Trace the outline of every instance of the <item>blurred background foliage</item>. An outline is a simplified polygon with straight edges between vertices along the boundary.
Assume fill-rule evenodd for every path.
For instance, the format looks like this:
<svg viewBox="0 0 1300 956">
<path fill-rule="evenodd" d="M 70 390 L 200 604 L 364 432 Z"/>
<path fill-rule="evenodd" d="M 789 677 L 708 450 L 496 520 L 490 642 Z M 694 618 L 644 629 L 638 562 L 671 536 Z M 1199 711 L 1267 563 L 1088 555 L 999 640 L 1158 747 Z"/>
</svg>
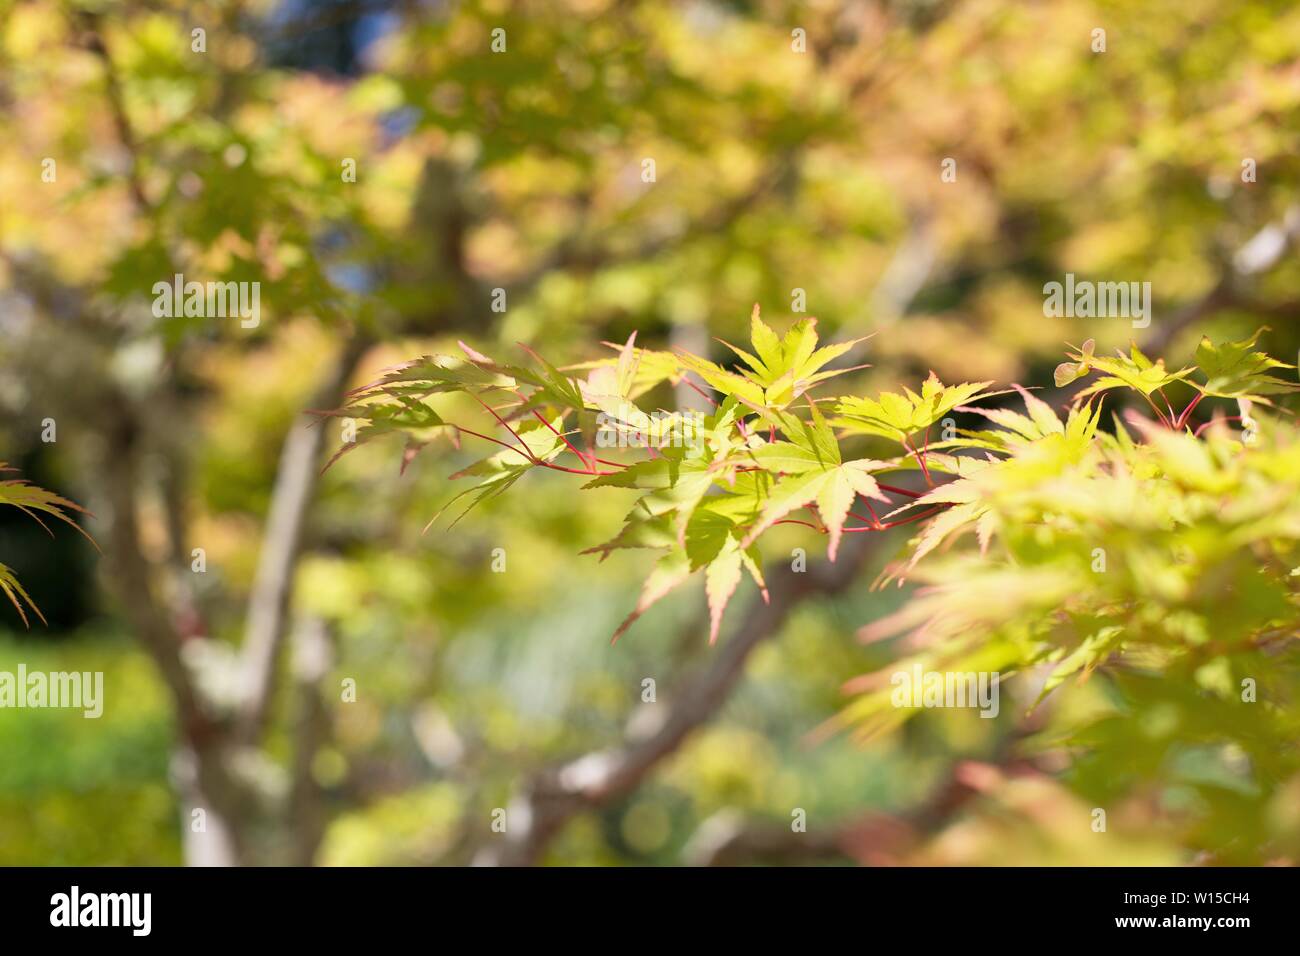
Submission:
<svg viewBox="0 0 1300 956">
<path fill-rule="evenodd" d="M 403 865 L 470 861 L 492 840 L 491 818 L 536 771 L 623 740 L 650 677 L 666 700 L 712 658 L 697 591 L 666 600 L 613 649 L 606 640 L 634 600 L 646 566 L 636 555 L 577 556 L 616 531 L 630 496 L 574 494 L 568 475 L 538 474 L 448 532 L 423 529 L 474 452 L 434 441 L 399 475 L 400 446 L 367 444 L 315 477 L 341 439 L 337 420 L 311 426 L 303 410 L 331 408 L 384 367 L 465 341 L 503 361 L 524 341 L 559 363 L 599 357 L 603 340 L 722 354 L 711 336 L 742 342 L 754 302 L 778 328 L 803 297 L 826 342 L 875 332 L 845 392 L 892 388 L 924 376 L 1048 385 L 1064 343 L 1096 338 L 1099 353 L 1133 339 L 1176 364 L 1204 333 L 1234 339 L 1270 324 L 1264 347 L 1287 360 L 1300 349 L 1300 9 L 1288 2 L 915 0 L 861 2 L 274 0 L 0 0 L 0 458 L 91 509 L 102 558 L 70 532 L 48 537 L 18 514 L 0 516 L 0 550 L 51 621 L 29 631 L 1 608 L 0 668 L 104 670 L 107 707 L 97 722 L 66 711 L 0 711 L 0 863 L 175 863 L 215 858 L 189 826 L 197 805 L 238 831 L 227 860 Z M 1105 836 L 1087 826 L 1106 779 L 1033 760 L 1018 749 L 1021 706 L 994 720 L 938 711 L 867 747 L 808 736 L 843 705 L 842 683 L 891 659 L 888 647 L 859 645 L 854 632 L 907 601 L 907 590 L 870 591 L 870 580 L 906 540 L 900 531 L 867 556 L 853 588 L 798 604 L 714 715 L 631 790 L 556 829 L 537 859 L 564 864 L 763 862 L 1168 864 L 1198 860 L 1176 786 L 1115 816 Z M 1044 318 L 1041 286 L 1068 273 L 1104 281 L 1151 281 L 1155 319 L 1142 331 L 1119 319 Z M 259 281 L 261 323 L 247 330 L 234 318 L 154 318 L 152 285 L 179 273 L 200 281 Z M 256 734 L 238 729 L 253 631 L 284 657 Z M 276 500 L 292 513 L 294 480 L 307 489 L 282 589 L 258 570 L 274 566 Z M 287 660 L 309 652 L 313 634 L 327 645 L 325 674 L 304 682 Z M 821 543 L 787 527 L 773 534 L 772 558 Z M 1118 731 L 1106 747 L 1140 760 L 1142 739 Z M 1099 681 L 1070 699 L 1073 709 L 1106 706 Z M 286 602 L 278 620 L 249 612 L 260 596 Z M 790 834 L 792 809 L 807 812 L 808 834 Z M 491 574 L 493 548 L 506 549 L 506 572 Z"/>
</svg>

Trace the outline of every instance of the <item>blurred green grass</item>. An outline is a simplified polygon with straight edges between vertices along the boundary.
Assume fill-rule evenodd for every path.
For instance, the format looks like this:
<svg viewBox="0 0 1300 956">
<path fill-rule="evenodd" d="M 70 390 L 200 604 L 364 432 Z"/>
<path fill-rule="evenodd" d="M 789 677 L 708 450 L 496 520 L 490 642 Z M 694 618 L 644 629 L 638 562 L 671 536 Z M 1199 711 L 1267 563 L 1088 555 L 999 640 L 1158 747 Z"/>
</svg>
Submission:
<svg viewBox="0 0 1300 956">
<path fill-rule="evenodd" d="M 85 718 L 80 709 L 0 709 L 0 865 L 172 865 L 180 863 L 179 810 L 167 776 L 172 730 L 167 698 L 149 659 L 123 635 L 86 628 L 59 642 L 0 634 L 0 670 L 15 672 L 20 662 L 32 671 L 102 671 L 104 675 L 104 711 L 98 719 Z"/>
</svg>

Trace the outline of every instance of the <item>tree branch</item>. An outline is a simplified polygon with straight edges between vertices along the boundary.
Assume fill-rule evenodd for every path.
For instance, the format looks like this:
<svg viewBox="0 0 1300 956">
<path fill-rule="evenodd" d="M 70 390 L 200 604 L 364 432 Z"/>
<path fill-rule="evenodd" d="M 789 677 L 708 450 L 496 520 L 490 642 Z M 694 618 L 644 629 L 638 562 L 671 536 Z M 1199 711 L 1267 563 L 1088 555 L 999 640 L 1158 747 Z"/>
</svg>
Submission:
<svg viewBox="0 0 1300 956">
<path fill-rule="evenodd" d="M 240 716 L 240 739 L 246 743 L 254 741 L 263 727 L 271 702 L 277 661 L 285 632 L 289 601 L 300 552 L 306 516 L 319 479 L 319 461 L 324 443 L 325 429 L 305 413 L 295 417 L 284 442 L 275 480 L 257 572 L 249 598 L 241 660 L 245 697 Z M 332 408 L 341 404 L 347 383 L 371 341 L 359 332 L 346 343 L 336 362 L 310 399 L 309 409 Z"/>
<path fill-rule="evenodd" d="M 128 155 L 130 166 L 127 172 L 126 181 L 137 213 L 146 214 L 153 208 L 144 190 L 139 170 L 139 151 L 127 111 L 118 72 L 102 36 L 99 14 L 94 12 L 82 12 L 83 17 L 88 29 L 87 48 L 101 60 L 105 73 L 106 91 L 110 114 L 120 143 Z"/>
<path fill-rule="evenodd" d="M 769 580 L 770 604 L 755 600 L 734 636 L 711 655 L 703 669 L 685 681 L 678 697 L 656 706 L 662 708 L 655 725 L 633 733 L 616 749 L 591 753 L 536 774 L 507 807 L 506 832 L 496 838 L 499 842 L 480 851 L 474 862 L 479 865 L 529 866 L 537 862 L 554 836 L 577 814 L 603 806 L 633 791 L 662 760 L 677 750 L 691 732 L 714 717 L 737 684 L 754 649 L 779 632 L 792 610 L 805 600 L 839 593 L 852 583 L 874 548 L 875 536 L 857 536 L 842 548 L 838 562 L 817 564 L 800 574 L 785 568 Z"/>
<path fill-rule="evenodd" d="M 683 850 L 686 863 L 698 866 L 730 866 L 752 864 L 802 864 L 851 860 L 871 866 L 905 866 L 911 854 L 928 838 L 944 829 L 981 792 L 977 782 L 991 768 L 1018 773 L 1033 769 L 1030 761 L 1018 756 L 1018 745 L 1042 727 L 1046 720 L 1046 708 L 1020 719 L 1012 730 L 1002 736 L 985 762 L 958 759 L 951 762 L 924 800 L 900 812 L 866 811 L 826 826 L 811 820 L 806 831 L 796 832 L 787 824 L 748 819 L 734 808 L 720 811 L 702 823 Z"/>
<path fill-rule="evenodd" d="M 322 685 L 332 663 L 333 647 L 327 624 L 319 618 L 307 617 L 296 624 L 291 638 L 292 664 L 296 703 L 292 729 L 293 749 L 288 807 L 288 827 L 292 835 L 290 863 L 296 866 L 311 866 L 327 825 L 323 789 L 315 778 L 314 761 L 329 734 L 330 720 Z"/>
</svg>

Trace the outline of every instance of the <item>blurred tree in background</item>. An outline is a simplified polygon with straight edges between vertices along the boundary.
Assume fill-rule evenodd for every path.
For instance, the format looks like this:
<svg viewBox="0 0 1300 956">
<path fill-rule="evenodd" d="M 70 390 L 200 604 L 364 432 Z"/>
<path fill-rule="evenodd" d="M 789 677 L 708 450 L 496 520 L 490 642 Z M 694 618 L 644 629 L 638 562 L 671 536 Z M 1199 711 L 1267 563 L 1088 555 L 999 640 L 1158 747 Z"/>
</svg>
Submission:
<svg viewBox="0 0 1300 956">
<path fill-rule="evenodd" d="M 1021 745 L 1055 715 L 1008 705 L 994 722 L 967 712 L 930 712 L 863 748 L 841 735 L 810 744 L 807 734 L 843 708 L 842 683 L 899 655 L 853 639 L 858 628 L 906 607 L 908 589 L 868 589 L 908 532 L 864 536 L 835 563 L 772 579 L 772 604 L 736 609 L 713 649 L 698 593 L 675 594 L 612 650 L 605 641 L 634 600 L 645 568 L 636 554 L 575 557 L 617 529 L 627 498 L 574 494 L 566 474 L 529 475 L 527 493 L 498 497 L 449 534 L 421 534 L 473 452 L 432 440 L 400 474 L 401 447 L 368 443 L 320 474 L 342 439 L 338 420 L 315 418 L 387 366 L 464 341 L 499 358 L 533 344 L 555 361 L 602 358 L 605 340 L 727 356 L 711 337 L 743 342 L 754 302 L 767 317 L 815 315 L 826 342 L 875 333 L 843 393 L 867 394 L 925 378 L 1049 386 L 1064 343 L 1095 339 L 1099 355 L 1133 339 L 1177 369 L 1202 335 L 1241 340 L 1266 323 L 1266 350 L 1287 360 L 1299 349 L 1300 11 L 1285 2 L 864 2 L 225 2 L 0 0 L 0 458 L 89 509 L 103 559 L 71 533 L 50 539 L 0 524 L 0 552 L 52 620 L 0 640 L 0 668 L 103 669 L 108 703 L 98 722 L 57 711 L 0 711 L 0 861 L 92 863 L 778 862 L 1179 863 L 1208 847 L 1256 863 L 1227 838 L 1170 822 L 1201 811 L 1168 777 L 1100 841 L 1085 825 L 1099 787 Z M 1043 285 L 1065 275 L 1153 283 L 1153 322 L 1044 316 Z M 154 283 L 186 280 L 260 283 L 260 320 L 154 315 Z M 555 781 L 612 762 L 628 771 L 598 799 L 556 803 Z M 493 810 L 532 803 L 528 839 L 492 832 Z M 1121 732 L 1106 747 L 1140 761 L 1152 753 Z M 1259 806 L 1224 802 L 1245 833 Z M 807 813 L 807 833 L 791 833 L 793 810 Z M 795 528 L 780 544 L 809 547 Z"/>
</svg>

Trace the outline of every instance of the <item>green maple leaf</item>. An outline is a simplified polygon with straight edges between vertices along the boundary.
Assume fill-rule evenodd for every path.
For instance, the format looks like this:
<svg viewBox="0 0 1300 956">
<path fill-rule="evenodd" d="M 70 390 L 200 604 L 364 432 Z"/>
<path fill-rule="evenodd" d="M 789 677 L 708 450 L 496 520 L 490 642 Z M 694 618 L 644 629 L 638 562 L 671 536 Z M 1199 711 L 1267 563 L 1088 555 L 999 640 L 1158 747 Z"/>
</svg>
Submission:
<svg viewBox="0 0 1300 956">
<path fill-rule="evenodd" d="M 678 541 L 669 515 L 659 515 L 654 517 L 629 520 L 615 537 L 602 544 L 583 550 L 581 554 L 599 554 L 602 562 L 614 551 L 626 549 L 656 549 L 667 550 L 673 548 Z"/>
<path fill-rule="evenodd" d="M 884 392 L 877 399 L 849 396 L 839 398 L 835 407 L 837 416 L 831 423 L 849 433 L 874 435 L 902 442 L 913 434 L 931 426 L 957 407 L 1004 392 L 985 392 L 990 382 L 964 383 L 960 385 L 944 386 L 932 371 L 919 394 L 905 388 L 903 394 Z"/>
<path fill-rule="evenodd" d="M 1021 395 L 1026 407 L 1026 414 L 1021 414 L 1009 409 L 985 409 L 963 406 L 962 411 L 979 415 L 1001 426 L 1003 430 L 962 431 L 976 447 L 1011 453 L 1029 443 L 1051 440 L 1060 440 L 1075 453 L 1082 453 L 1092 442 L 1100 416 L 1100 408 L 1089 405 L 1077 405 L 1072 407 L 1064 424 L 1051 406 L 1020 386 L 1013 386 Z"/>
<path fill-rule="evenodd" d="M 1248 339 L 1238 342 L 1214 344 L 1208 337 L 1203 337 L 1196 350 L 1197 364 L 1208 380 L 1204 385 L 1188 382 L 1207 396 L 1235 399 L 1245 398 L 1269 404 L 1262 396 L 1290 393 L 1300 390 L 1300 384 L 1289 382 L 1267 373 L 1274 369 L 1292 369 L 1296 367 L 1272 358 L 1263 352 L 1254 351 L 1254 346 L 1265 329 L 1261 328 Z"/>
<path fill-rule="evenodd" d="M 783 409 L 815 385 L 850 370 L 820 371 L 824 366 L 847 352 L 865 338 L 817 349 L 816 318 L 801 319 L 781 338 L 763 322 L 757 303 L 751 315 L 751 341 L 753 353 L 723 341 L 749 367 L 732 372 L 696 356 L 681 355 L 683 366 L 698 373 L 713 387 L 755 409 Z"/>
<path fill-rule="evenodd" d="M 29 626 L 26 613 L 23 607 L 24 603 L 34 611 L 43 623 L 47 623 L 39 608 L 23 588 L 11 569 L 0 563 L 0 589 L 10 601 L 18 612 L 25 626 Z"/>
<path fill-rule="evenodd" d="M 678 586 L 690 576 L 691 570 L 686 555 L 680 551 L 670 551 L 659 560 L 645 582 L 636 605 L 616 630 L 610 642 L 615 643 L 643 613 Z"/>
<path fill-rule="evenodd" d="M 462 345 L 470 356 L 464 359 L 446 355 L 427 355 L 389 370 L 378 380 L 354 390 L 348 396 L 354 399 L 378 395 L 411 395 L 419 397 L 471 388 L 513 388 L 521 381 L 539 386 L 542 382 L 535 375 L 519 367 L 497 365 Z"/>
<path fill-rule="evenodd" d="M 762 415 L 768 422 L 778 427 L 788 440 L 789 444 L 826 466 L 840 463 L 842 459 L 838 441 L 833 430 L 825 419 L 815 401 L 809 397 L 808 402 L 811 417 L 806 421 L 789 412 L 780 410 L 768 410 Z"/>
<path fill-rule="evenodd" d="M 630 385 L 622 384 L 620 393 L 633 400 L 664 382 L 676 385 L 681 376 L 679 356 L 672 352 L 643 349 L 632 349 L 634 359 Z M 603 368 L 615 370 L 617 382 L 625 383 L 626 356 L 631 340 L 623 344 L 604 342 L 602 344 L 619 352 L 618 358 L 600 359 L 588 362 L 565 366 L 562 370 L 566 372 L 588 372 L 587 387 L 593 387 L 593 377 L 591 373 Z"/>
<path fill-rule="evenodd" d="M 399 434 L 406 437 L 406 450 L 402 464 L 403 472 L 410 460 L 434 435 L 448 427 L 435 410 L 417 396 L 398 392 L 388 401 L 356 405 L 332 415 L 349 417 L 361 422 L 352 440 L 342 445 L 326 464 L 326 469 L 344 455 L 372 440 L 392 434 Z"/>
<path fill-rule="evenodd" d="M 715 643 L 718 635 L 723 614 L 740 581 L 743 555 L 734 538 L 729 538 L 721 553 L 706 567 L 706 593 L 710 614 L 710 627 L 709 644 Z"/>
<path fill-rule="evenodd" d="M 740 374 L 730 371 L 706 359 L 688 354 L 680 354 L 678 359 L 682 367 L 699 375 L 708 385 L 725 395 L 734 398 L 755 409 L 766 408 L 766 399 L 763 387 Z"/>
<path fill-rule="evenodd" d="M 447 527 L 452 527 L 474 508 L 504 492 L 540 461 L 550 461 L 564 451 L 562 417 L 558 417 L 548 424 L 534 421 L 524 422 L 515 428 L 521 446 L 504 449 L 472 464 L 449 476 L 453 479 L 464 477 L 477 477 L 485 479 L 476 486 L 460 492 L 436 512 L 425 527 L 426 532 L 452 504 L 468 496 L 471 501 Z"/>
<path fill-rule="evenodd" d="M 1076 401 L 1114 388 L 1127 387 L 1136 390 L 1148 397 L 1154 392 L 1173 383 L 1185 380 L 1195 369 L 1189 366 L 1175 372 L 1167 371 L 1162 358 L 1152 363 L 1134 343 L 1128 356 L 1117 350 L 1116 357 L 1100 357 L 1077 351 L 1073 356 L 1082 365 L 1086 365 L 1088 371 L 1095 370 L 1102 372 L 1104 376 L 1076 394 Z"/>
<path fill-rule="evenodd" d="M 815 503 L 823 524 L 829 535 L 828 557 L 835 560 L 843 528 L 854 500 L 859 495 L 884 501 L 888 499 L 880 490 L 871 472 L 883 466 L 881 462 L 863 459 L 841 464 L 837 462 L 827 467 L 789 475 L 776 481 L 773 485 L 757 521 L 752 525 L 742 542 L 742 547 L 748 547 L 768 528 L 798 509 Z"/>
<path fill-rule="evenodd" d="M 1075 674 L 1088 675 L 1120 646 L 1124 631 L 1122 627 L 1111 625 L 1102 628 L 1087 638 L 1066 655 L 1063 649 L 1058 649 L 1053 659 L 1059 658 L 1064 654 L 1063 659 L 1059 659 L 1045 680 L 1041 691 L 1035 702 L 1036 707 L 1054 689 Z"/>
</svg>

